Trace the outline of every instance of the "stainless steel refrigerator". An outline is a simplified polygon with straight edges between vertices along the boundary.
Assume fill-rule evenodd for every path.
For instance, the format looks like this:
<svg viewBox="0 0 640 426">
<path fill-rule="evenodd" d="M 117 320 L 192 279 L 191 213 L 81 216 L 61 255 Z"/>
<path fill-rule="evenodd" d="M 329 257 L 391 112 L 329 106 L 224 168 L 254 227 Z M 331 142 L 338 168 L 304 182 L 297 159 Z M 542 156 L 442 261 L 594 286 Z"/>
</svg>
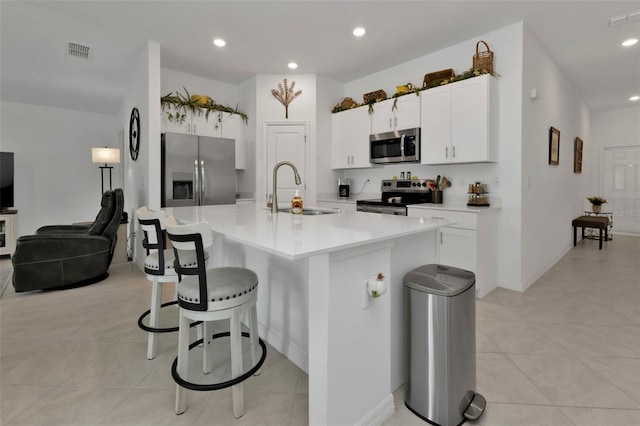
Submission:
<svg viewBox="0 0 640 426">
<path fill-rule="evenodd" d="M 233 139 L 218 138 L 172 133 L 163 133 L 161 139 L 161 171 L 162 177 L 161 190 L 162 194 L 161 201 L 162 207 L 171 207 L 201 205 L 235 204 L 236 196 L 235 143 Z"/>
</svg>

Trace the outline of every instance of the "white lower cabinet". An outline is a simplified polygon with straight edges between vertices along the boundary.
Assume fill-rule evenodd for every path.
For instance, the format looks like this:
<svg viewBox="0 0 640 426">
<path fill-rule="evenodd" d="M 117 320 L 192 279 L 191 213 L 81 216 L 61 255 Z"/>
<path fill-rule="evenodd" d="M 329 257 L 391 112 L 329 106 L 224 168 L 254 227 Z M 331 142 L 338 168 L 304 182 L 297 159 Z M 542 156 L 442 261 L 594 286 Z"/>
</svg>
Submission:
<svg viewBox="0 0 640 426">
<path fill-rule="evenodd" d="M 449 227 L 440 228 L 439 238 L 438 262 L 442 264 L 456 267 L 472 271 L 476 271 L 476 231 L 474 230 Z"/>
<path fill-rule="evenodd" d="M 419 206 L 408 207 L 408 216 L 430 218 L 436 218 L 455 221 L 452 225 L 439 229 L 436 240 L 437 262 L 440 264 L 473 271 L 476 276 L 476 296 L 481 298 L 497 287 L 498 281 L 497 269 L 498 265 L 498 258 L 497 213 L 496 209 L 462 211 L 461 209 L 446 210 L 441 208 L 436 209 Z"/>
<path fill-rule="evenodd" d="M 17 211 L 6 214 L 0 214 L 0 255 L 12 255 L 15 250 L 17 235 L 16 231 L 17 229 Z"/>
</svg>

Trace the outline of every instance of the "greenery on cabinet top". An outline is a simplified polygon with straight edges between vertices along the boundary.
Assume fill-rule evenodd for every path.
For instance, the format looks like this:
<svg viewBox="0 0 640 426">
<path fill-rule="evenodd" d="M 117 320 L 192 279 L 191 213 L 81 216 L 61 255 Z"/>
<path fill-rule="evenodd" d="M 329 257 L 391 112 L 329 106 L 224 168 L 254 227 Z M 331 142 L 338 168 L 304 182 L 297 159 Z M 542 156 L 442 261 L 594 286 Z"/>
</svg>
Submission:
<svg viewBox="0 0 640 426">
<path fill-rule="evenodd" d="M 204 115 L 207 120 L 212 112 L 218 112 L 217 122 L 221 122 L 222 118 L 221 112 L 239 115 L 245 123 L 248 123 L 248 115 L 238 110 L 238 105 L 234 108 L 227 106 L 218 104 L 208 96 L 204 95 L 190 95 L 187 89 L 184 87 L 184 94 L 177 92 L 175 95 L 171 92 L 161 98 L 162 111 L 166 113 L 168 121 L 174 121 L 180 123 L 184 122 L 188 113 L 198 116 Z"/>
<path fill-rule="evenodd" d="M 431 85 L 426 87 L 417 87 L 410 84 L 411 89 L 407 91 L 396 93 L 389 98 L 385 99 L 371 99 L 369 102 L 357 103 L 353 101 L 345 103 L 343 102 L 339 103 L 332 108 L 332 113 L 336 113 L 347 110 L 367 105 L 369 108 L 369 114 L 373 113 L 373 104 L 392 98 L 397 98 L 414 92 L 416 96 L 419 96 L 419 92 L 451 83 L 475 77 L 485 74 L 489 74 L 490 72 L 484 69 L 471 68 L 463 73 L 454 76 L 450 78 L 435 82 Z M 397 108 L 396 102 L 394 102 L 393 109 Z M 495 72 L 490 74 L 498 76 Z M 352 99 L 350 98 L 342 98 L 345 99 Z"/>
</svg>

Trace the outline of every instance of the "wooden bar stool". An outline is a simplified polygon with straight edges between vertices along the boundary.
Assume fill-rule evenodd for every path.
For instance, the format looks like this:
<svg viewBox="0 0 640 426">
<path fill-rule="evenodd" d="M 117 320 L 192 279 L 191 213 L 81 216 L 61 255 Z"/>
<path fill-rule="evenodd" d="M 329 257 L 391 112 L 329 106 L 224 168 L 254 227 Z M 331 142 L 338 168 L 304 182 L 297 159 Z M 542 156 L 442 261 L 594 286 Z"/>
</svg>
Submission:
<svg viewBox="0 0 640 426">
<path fill-rule="evenodd" d="M 257 312 L 256 307 L 258 283 L 258 276 L 249 269 L 237 267 L 221 267 L 206 269 L 205 252 L 213 243 L 213 234 L 207 222 L 185 225 L 178 225 L 173 217 L 168 217 L 167 222 L 167 232 L 174 248 L 178 278 L 177 293 L 180 310 L 178 348 L 178 355 L 172 366 L 172 375 L 177 384 L 175 408 L 176 415 L 186 411 L 186 389 L 202 391 L 215 390 L 232 386 L 233 412 L 236 419 L 244 415 L 244 404 L 243 381 L 258 372 L 266 357 L 266 346 L 258 335 Z M 209 358 L 210 340 L 229 335 L 231 344 L 231 379 L 223 382 L 204 384 L 189 382 L 187 376 L 189 351 L 202 343 L 203 357 L 203 373 L 210 373 Z M 205 323 L 228 318 L 231 331 L 211 336 L 206 330 L 204 334 L 204 341 L 199 340 L 189 345 L 189 325 L 191 321 L 201 321 Z M 244 372 L 242 354 L 242 336 L 249 338 L 251 351 L 252 367 Z M 249 333 L 241 332 L 241 315 L 246 312 L 249 316 Z M 196 262 L 186 265 L 182 257 L 195 255 Z M 258 343 L 262 349 L 262 356 L 258 359 Z"/>
<path fill-rule="evenodd" d="M 177 283 L 178 276 L 174 268 L 175 255 L 172 249 L 167 249 L 165 224 L 166 220 L 166 215 L 164 211 L 153 211 L 144 206 L 136 210 L 136 216 L 144 233 L 143 246 L 146 250 L 147 254 L 144 265 L 144 270 L 152 284 L 152 288 L 150 308 L 139 317 L 138 322 L 139 327 L 148 333 L 147 359 L 151 360 L 157 356 L 158 340 L 158 333 L 178 332 L 178 326 L 168 327 L 160 327 L 161 308 L 177 304 L 177 300 L 162 303 L 162 284 L 167 283 Z M 195 259 L 193 255 L 189 258 L 185 255 L 183 261 L 194 263 Z M 144 320 L 149 316 L 149 325 L 145 325 Z"/>
</svg>

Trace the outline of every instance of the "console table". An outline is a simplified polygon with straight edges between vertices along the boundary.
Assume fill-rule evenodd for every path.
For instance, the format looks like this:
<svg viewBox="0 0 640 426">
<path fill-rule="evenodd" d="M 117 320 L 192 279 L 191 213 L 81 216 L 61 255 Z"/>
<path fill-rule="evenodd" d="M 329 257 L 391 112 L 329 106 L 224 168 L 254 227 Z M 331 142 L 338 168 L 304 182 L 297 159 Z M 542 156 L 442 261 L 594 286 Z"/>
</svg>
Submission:
<svg viewBox="0 0 640 426">
<path fill-rule="evenodd" d="M 598 213 L 591 211 L 584 211 L 584 216 L 593 216 L 608 217 L 609 221 L 607 228 L 607 236 L 606 240 L 612 240 L 613 212 L 602 212 Z M 585 231 L 585 238 L 594 239 L 599 240 L 599 234 L 596 229 L 586 228 Z"/>
<path fill-rule="evenodd" d="M 18 210 L 3 210 L 0 214 L 0 255 L 11 255 L 15 251 L 17 235 L 16 237 L 17 227 L 17 214 Z"/>
</svg>

